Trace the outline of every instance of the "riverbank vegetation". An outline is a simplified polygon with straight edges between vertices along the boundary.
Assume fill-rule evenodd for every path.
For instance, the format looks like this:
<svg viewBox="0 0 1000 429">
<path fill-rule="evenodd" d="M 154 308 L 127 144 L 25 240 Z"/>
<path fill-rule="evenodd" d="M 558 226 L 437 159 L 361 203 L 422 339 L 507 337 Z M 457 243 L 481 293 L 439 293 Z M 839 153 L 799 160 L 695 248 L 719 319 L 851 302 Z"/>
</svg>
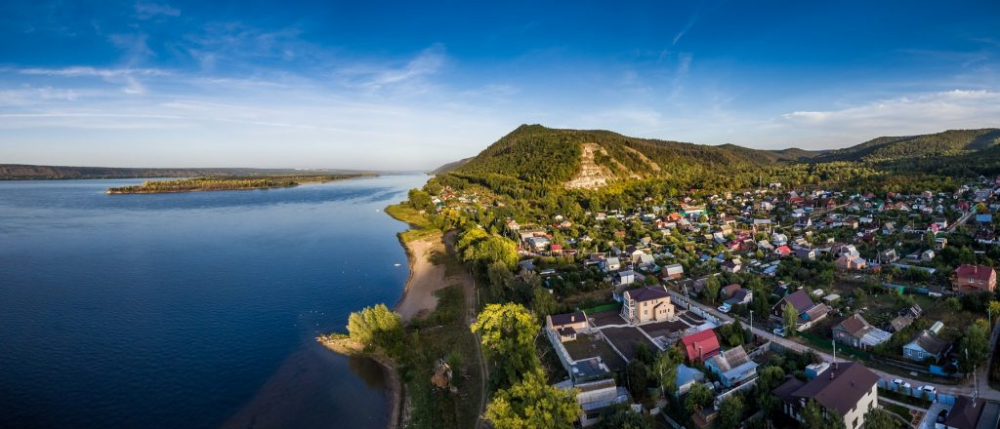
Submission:
<svg viewBox="0 0 1000 429">
<path fill-rule="evenodd" d="M 218 176 L 171 180 L 156 180 L 146 181 L 140 185 L 113 187 L 107 190 L 107 194 L 138 194 L 171 193 L 207 191 L 247 190 L 292 187 L 307 183 L 323 183 L 338 180 L 350 179 L 365 176 L 360 174 L 334 174 L 332 175 L 282 175 L 261 177 L 249 176 Z"/>
<path fill-rule="evenodd" d="M 475 426 L 482 399 L 483 376 L 476 351 L 476 339 L 466 324 L 465 295 L 461 285 L 453 285 L 436 292 L 439 300 L 436 309 L 426 317 L 412 320 L 408 325 L 403 326 L 398 315 L 381 304 L 351 314 L 347 328 L 349 334 L 332 334 L 319 337 L 319 341 L 338 353 L 371 357 L 391 357 L 389 366 L 401 380 L 405 397 L 396 399 L 404 403 L 403 426 L 414 428 L 469 428 Z"/>
</svg>

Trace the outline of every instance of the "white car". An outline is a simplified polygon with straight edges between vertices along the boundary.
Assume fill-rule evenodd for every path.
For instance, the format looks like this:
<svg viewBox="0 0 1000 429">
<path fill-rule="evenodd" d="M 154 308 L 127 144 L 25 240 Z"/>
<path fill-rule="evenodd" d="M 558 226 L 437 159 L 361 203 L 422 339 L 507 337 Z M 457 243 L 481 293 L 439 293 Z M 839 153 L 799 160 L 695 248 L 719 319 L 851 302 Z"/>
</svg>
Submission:
<svg viewBox="0 0 1000 429">
<path fill-rule="evenodd" d="M 900 379 L 895 379 L 891 382 L 901 388 L 906 388 L 908 389 L 912 387 L 909 383 L 905 382 Z"/>
<path fill-rule="evenodd" d="M 774 334 L 778 336 L 785 337 L 785 330 L 786 329 L 778 327 L 780 328 L 774 328 L 772 331 Z"/>
<path fill-rule="evenodd" d="M 724 304 L 718 307 L 717 310 L 723 313 L 728 313 L 731 311 L 731 307 L 730 304 L 726 303 L 724 303 Z"/>
<path fill-rule="evenodd" d="M 925 385 L 918 387 L 918 391 L 919 390 L 930 393 L 936 393 L 936 387 L 931 385 Z"/>
</svg>

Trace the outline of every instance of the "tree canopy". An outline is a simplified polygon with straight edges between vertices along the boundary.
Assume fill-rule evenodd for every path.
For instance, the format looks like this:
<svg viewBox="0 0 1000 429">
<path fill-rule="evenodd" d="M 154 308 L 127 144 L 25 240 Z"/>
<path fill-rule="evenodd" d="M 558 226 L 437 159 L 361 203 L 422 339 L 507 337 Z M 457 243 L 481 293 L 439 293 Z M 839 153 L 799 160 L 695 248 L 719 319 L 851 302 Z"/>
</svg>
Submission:
<svg viewBox="0 0 1000 429">
<path fill-rule="evenodd" d="M 583 410 L 576 404 L 576 390 L 564 390 L 548 385 L 544 375 L 539 368 L 525 374 L 523 380 L 506 389 L 499 390 L 487 408 L 484 416 L 496 429 L 570 428 Z"/>
<path fill-rule="evenodd" d="M 534 339 L 540 328 L 536 318 L 525 308 L 518 304 L 508 303 L 506 304 L 491 304 L 481 311 L 477 319 L 471 326 L 472 331 L 481 335 L 482 344 L 486 352 L 496 365 L 496 377 L 490 377 L 498 386 L 509 386 L 518 382 L 524 374 L 528 374 L 540 366 L 534 347 Z"/>
<path fill-rule="evenodd" d="M 392 312 L 383 304 L 379 304 L 372 307 L 367 307 L 358 312 L 350 313 L 347 328 L 350 338 L 368 347 L 375 346 L 382 348 L 392 355 L 398 355 L 401 351 L 403 336 L 403 327 L 399 314 Z"/>
</svg>

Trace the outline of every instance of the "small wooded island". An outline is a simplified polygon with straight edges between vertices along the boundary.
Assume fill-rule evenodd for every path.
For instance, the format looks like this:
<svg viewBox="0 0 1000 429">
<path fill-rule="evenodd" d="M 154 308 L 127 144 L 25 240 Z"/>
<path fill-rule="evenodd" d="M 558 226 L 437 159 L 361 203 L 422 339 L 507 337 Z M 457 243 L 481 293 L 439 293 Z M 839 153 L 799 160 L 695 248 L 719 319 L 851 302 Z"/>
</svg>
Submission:
<svg viewBox="0 0 1000 429">
<path fill-rule="evenodd" d="M 319 183 L 363 177 L 373 177 L 375 174 L 323 174 L 321 175 L 286 175 L 264 176 L 214 176 L 183 179 L 155 181 L 147 181 L 140 185 L 108 188 L 106 194 L 137 194 L 170 193 L 209 191 L 247 190 L 294 187 L 306 183 Z"/>
</svg>

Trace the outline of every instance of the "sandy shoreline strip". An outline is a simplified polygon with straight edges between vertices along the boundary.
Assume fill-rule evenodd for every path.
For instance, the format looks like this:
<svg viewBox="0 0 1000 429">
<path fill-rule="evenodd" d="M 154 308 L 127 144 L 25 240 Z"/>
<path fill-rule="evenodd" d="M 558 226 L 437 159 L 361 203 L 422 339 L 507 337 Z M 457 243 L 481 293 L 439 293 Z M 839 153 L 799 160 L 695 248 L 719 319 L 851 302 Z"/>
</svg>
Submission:
<svg viewBox="0 0 1000 429">
<path fill-rule="evenodd" d="M 446 268 L 443 264 L 439 265 L 432 263 L 431 257 L 436 251 L 445 254 L 446 250 L 441 233 L 408 242 L 399 239 L 406 251 L 409 261 L 409 277 L 405 285 L 402 297 L 392 309 L 400 314 L 404 322 L 432 311 L 436 308 L 438 299 L 433 293 L 450 285 L 446 276 Z"/>
</svg>

